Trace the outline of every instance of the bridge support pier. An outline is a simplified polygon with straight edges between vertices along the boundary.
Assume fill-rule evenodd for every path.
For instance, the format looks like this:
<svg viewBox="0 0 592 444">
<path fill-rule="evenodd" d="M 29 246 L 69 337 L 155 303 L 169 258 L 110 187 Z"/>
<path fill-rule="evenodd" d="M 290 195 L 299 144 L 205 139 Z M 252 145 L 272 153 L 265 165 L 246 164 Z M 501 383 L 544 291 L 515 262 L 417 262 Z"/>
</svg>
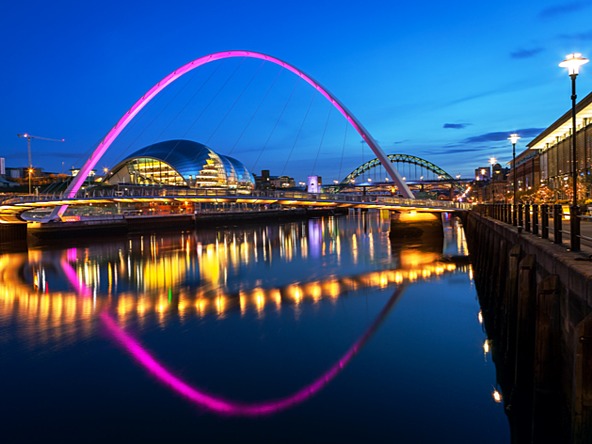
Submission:
<svg viewBox="0 0 592 444">
<path fill-rule="evenodd" d="M 391 218 L 390 231 L 389 236 L 391 240 L 417 238 L 430 238 L 443 239 L 443 226 L 441 213 L 435 213 L 408 211 L 403 212 L 391 212 Z"/>
<path fill-rule="evenodd" d="M 10 251 L 26 249 L 27 247 L 27 223 L 10 223 L 8 224 L 0 224 L 0 251 Z"/>
</svg>

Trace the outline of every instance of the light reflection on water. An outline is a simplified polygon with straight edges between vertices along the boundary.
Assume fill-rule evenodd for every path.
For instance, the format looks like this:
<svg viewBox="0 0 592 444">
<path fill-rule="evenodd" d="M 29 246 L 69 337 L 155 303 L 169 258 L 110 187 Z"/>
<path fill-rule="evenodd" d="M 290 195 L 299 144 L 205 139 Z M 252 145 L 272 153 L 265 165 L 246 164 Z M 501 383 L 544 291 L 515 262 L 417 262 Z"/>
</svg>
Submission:
<svg viewBox="0 0 592 444">
<path fill-rule="evenodd" d="M 342 332 L 336 340 L 333 332 L 324 335 L 335 340 L 328 354 L 332 359 L 316 357 L 317 363 L 309 362 L 311 368 L 294 375 L 289 383 L 270 382 L 270 369 L 279 368 L 272 355 L 264 356 L 259 366 L 242 358 L 237 361 L 263 374 L 268 388 L 261 387 L 253 394 L 253 388 L 238 387 L 245 392 L 234 395 L 228 380 L 213 381 L 211 371 L 204 374 L 207 385 L 233 399 L 279 399 L 312 381 L 330 367 L 349 346 L 356 343 L 380 312 L 380 302 L 398 286 L 423 282 L 439 282 L 443 276 L 467 275 L 467 268 L 440 261 L 443 244 L 392 246 L 388 236 L 388 225 L 376 215 L 361 217 L 315 219 L 304 222 L 255 228 L 191 233 L 175 236 L 153 235 L 68 249 L 37 250 L 0 256 L 0 326 L 11 335 L 2 335 L 1 341 L 11 347 L 26 347 L 35 351 L 46 347 L 73 348 L 105 336 L 105 325 L 101 325 L 99 314 L 108 313 L 122 332 L 130 332 L 173 365 L 180 362 L 195 370 L 196 363 L 219 358 L 216 354 L 179 359 L 169 341 L 181 334 L 208 336 L 207 327 L 216 332 L 227 325 L 261 330 L 264 346 L 276 332 L 264 328 L 302 328 L 330 316 L 323 322 Z M 444 250 L 450 254 L 466 252 L 461 231 L 451 226 L 445 230 Z M 225 353 L 241 355 L 241 350 L 232 348 L 232 342 L 244 347 L 242 340 L 228 341 L 216 337 Z M 307 332 L 298 331 L 302 339 L 328 341 L 318 335 L 319 325 Z M 360 298 L 366 298 L 366 314 L 358 316 Z M 286 342 L 285 346 L 301 354 L 302 344 Z M 247 345 L 258 355 L 264 352 L 255 345 Z M 245 370 L 245 382 L 253 377 L 252 371 Z M 278 354 L 278 344 L 273 343 L 270 353 Z M 316 350 L 309 342 L 306 348 Z M 343 309 L 355 312 L 340 313 Z"/>
</svg>

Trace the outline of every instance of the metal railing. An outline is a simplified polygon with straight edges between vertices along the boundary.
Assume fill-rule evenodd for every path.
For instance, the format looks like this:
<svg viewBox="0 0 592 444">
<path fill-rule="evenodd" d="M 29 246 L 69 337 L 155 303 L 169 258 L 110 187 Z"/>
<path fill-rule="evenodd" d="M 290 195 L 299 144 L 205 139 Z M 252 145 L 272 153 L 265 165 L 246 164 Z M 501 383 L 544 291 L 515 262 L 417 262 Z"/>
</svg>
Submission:
<svg viewBox="0 0 592 444">
<path fill-rule="evenodd" d="M 107 199 L 115 202 L 119 199 L 142 198 L 160 199 L 165 198 L 202 198 L 206 199 L 213 197 L 224 198 L 233 200 L 242 199 L 291 199 L 299 201 L 313 201 L 344 203 L 369 203 L 377 205 L 386 204 L 384 205 L 418 208 L 432 208 L 458 210 L 468 210 L 472 208 L 472 204 L 449 201 L 413 199 L 381 195 L 345 193 L 310 193 L 302 191 L 286 191 L 276 190 L 254 191 L 248 194 L 241 193 L 236 190 L 196 189 L 177 190 L 171 189 L 131 188 L 127 190 L 107 189 L 84 191 L 79 192 L 75 198 L 67 198 L 61 193 L 53 193 L 34 195 L 20 195 L 5 199 L 1 204 L 6 205 L 14 205 L 38 202 L 47 202 L 100 199 Z"/>
<path fill-rule="evenodd" d="M 518 232 L 524 232 L 531 233 L 544 239 L 548 239 L 559 245 L 563 245 L 563 240 L 569 240 L 571 236 L 570 225 L 570 210 L 567 205 L 553 204 L 482 204 L 475 207 L 478 212 L 483 215 L 517 227 Z M 577 236 L 583 245 L 592 248 L 592 216 L 584 215 L 577 215 L 580 222 L 580 232 Z"/>
</svg>

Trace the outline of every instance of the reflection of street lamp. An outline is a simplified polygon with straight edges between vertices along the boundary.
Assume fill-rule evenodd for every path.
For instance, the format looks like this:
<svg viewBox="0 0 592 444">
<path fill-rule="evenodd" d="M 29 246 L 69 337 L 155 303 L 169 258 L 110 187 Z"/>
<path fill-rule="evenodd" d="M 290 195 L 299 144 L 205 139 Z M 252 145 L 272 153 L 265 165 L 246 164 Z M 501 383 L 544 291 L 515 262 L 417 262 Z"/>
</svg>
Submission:
<svg viewBox="0 0 592 444">
<path fill-rule="evenodd" d="M 512 223 L 515 227 L 517 224 L 517 216 L 516 211 L 517 207 L 516 198 L 516 177 L 515 152 L 516 144 L 520 137 L 515 133 L 510 135 L 509 140 L 511 141 L 513 150 L 512 157 L 512 167 L 513 189 L 513 200 Z"/>
<path fill-rule="evenodd" d="M 589 62 L 589 60 L 585 58 L 579 53 L 573 53 L 566 56 L 566 59 L 558 65 L 568 69 L 568 73 L 571 79 L 572 93 L 571 95 L 572 107 L 572 176 L 573 194 L 572 205 L 570 213 L 571 251 L 580 251 L 580 227 L 578 215 L 577 194 L 577 180 L 576 135 L 577 130 L 576 125 L 576 78 L 579 73 L 579 67 Z"/>
<path fill-rule="evenodd" d="M 492 396 L 493 400 L 497 403 L 501 403 L 503 400 L 502 394 L 496 389 L 498 388 L 494 388 L 492 392 Z"/>
</svg>

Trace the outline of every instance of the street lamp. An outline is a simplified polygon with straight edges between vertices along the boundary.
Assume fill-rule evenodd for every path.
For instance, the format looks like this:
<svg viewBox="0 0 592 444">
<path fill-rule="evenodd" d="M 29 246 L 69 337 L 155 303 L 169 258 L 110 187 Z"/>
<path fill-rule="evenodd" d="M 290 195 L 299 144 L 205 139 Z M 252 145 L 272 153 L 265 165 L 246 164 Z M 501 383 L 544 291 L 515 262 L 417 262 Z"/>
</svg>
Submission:
<svg viewBox="0 0 592 444">
<path fill-rule="evenodd" d="M 495 203 L 495 191 L 493 182 L 494 178 L 494 165 L 496 164 L 497 160 L 493 157 L 491 157 L 489 161 L 491 165 L 491 169 L 490 180 L 491 191 L 492 203 Z"/>
<path fill-rule="evenodd" d="M 513 196 L 512 219 L 512 223 L 515 227 L 517 224 L 517 216 L 516 211 L 517 207 L 516 196 L 516 176 L 515 153 L 516 143 L 520 138 L 517 133 L 510 134 L 509 140 L 511 141 L 513 150 L 512 157 L 512 167 L 513 189 Z"/>
<path fill-rule="evenodd" d="M 576 78 L 579 73 L 580 66 L 586 64 L 589 60 L 585 58 L 579 53 L 573 53 L 567 55 L 565 60 L 560 63 L 559 66 L 567 69 L 571 80 L 572 92 L 571 96 L 572 106 L 572 176 L 573 195 L 572 204 L 570 211 L 571 251 L 580 251 L 580 222 L 578 216 L 577 193 L 577 169 L 576 134 L 577 130 L 576 125 Z"/>
</svg>

